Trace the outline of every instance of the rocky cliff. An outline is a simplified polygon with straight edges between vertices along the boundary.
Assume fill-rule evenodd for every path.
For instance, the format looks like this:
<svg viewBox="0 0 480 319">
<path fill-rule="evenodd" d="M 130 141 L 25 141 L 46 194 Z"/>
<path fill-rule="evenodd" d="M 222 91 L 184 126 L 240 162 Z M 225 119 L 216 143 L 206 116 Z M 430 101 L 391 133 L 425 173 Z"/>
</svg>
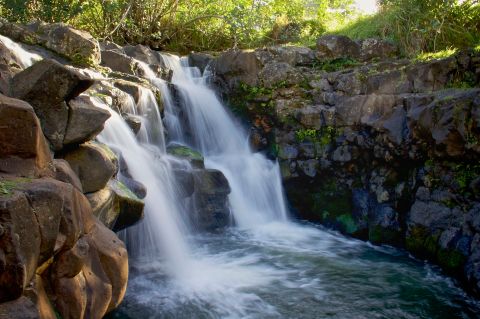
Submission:
<svg viewBox="0 0 480 319">
<path fill-rule="evenodd" d="M 318 222 L 349 235 L 379 244 L 387 244 L 405 248 L 419 258 L 431 260 L 459 279 L 474 293 L 480 294 L 480 164 L 480 52 L 466 51 L 447 58 L 425 61 L 412 61 L 398 57 L 395 46 L 387 42 L 371 39 L 355 42 L 345 37 L 327 36 L 319 39 L 316 50 L 298 47 L 276 47 L 247 51 L 228 51 L 217 57 L 195 54 L 190 55 L 190 61 L 203 68 L 207 63 L 214 75 L 214 82 L 235 113 L 251 123 L 251 144 L 254 149 L 265 152 L 280 162 L 286 192 L 293 209 L 300 218 Z"/>
</svg>

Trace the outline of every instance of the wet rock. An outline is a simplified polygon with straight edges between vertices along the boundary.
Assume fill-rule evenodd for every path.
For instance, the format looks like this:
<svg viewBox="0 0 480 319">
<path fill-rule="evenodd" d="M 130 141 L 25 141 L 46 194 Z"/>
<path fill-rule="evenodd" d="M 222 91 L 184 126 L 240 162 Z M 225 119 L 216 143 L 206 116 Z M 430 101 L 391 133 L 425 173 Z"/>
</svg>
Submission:
<svg viewBox="0 0 480 319">
<path fill-rule="evenodd" d="M 32 108 L 28 103 L 7 97 L 0 94 L 0 171 L 7 173 L 14 173 L 20 176 L 30 177 L 47 175 L 51 174 L 52 164 L 52 156 L 48 147 L 48 144 L 42 132 L 39 121 Z"/>
<path fill-rule="evenodd" d="M 207 66 L 211 63 L 214 58 L 213 56 L 207 53 L 197 52 L 193 52 L 188 55 L 188 58 L 189 64 L 200 69 L 201 72 L 203 73 Z"/>
<path fill-rule="evenodd" d="M 115 195 L 115 204 L 118 208 L 118 216 L 115 222 L 113 229 L 114 231 L 118 231 L 133 225 L 142 219 L 143 219 L 144 207 L 145 206 L 144 202 L 140 199 L 128 188 L 122 183 L 116 180 L 110 180 L 108 185 Z"/>
<path fill-rule="evenodd" d="M 68 102 L 90 87 L 93 82 L 74 70 L 65 67 L 57 62 L 50 60 L 42 60 L 14 77 L 12 81 L 12 92 L 15 97 L 29 102 L 33 107 L 41 122 L 43 131 L 55 150 L 62 149 L 69 118 L 69 111 Z"/>
<path fill-rule="evenodd" d="M 143 45 L 138 45 L 134 46 L 128 45 L 123 48 L 125 54 L 137 60 L 139 60 L 150 65 L 157 65 L 162 66 L 164 65 L 163 60 L 159 52 L 153 50 Z"/>
<path fill-rule="evenodd" d="M 140 131 L 142 124 L 141 117 L 135 115 L 129 114 L 124 114 L 123 117 L 128 125 L 132 130 L 134 134 L 136 134 Z"/>
<path fill-rule="evenodd" d="M 230 210 L 228 204 L 228 195 L 231 190 L 227 180 L 221 171 L 211 169 L 193 170 L 193 175 L 195 186 L 194 198 L 195 208 L 193 219 L 194 219 L 194 223 L 199 229 L 206 230 L 213 230 L 224 227 L 229 224 L 230 216 Z"/>
<path fill-rule="evenodd" d="M 70 165 L 72 169 L 80 179 L 83 189 L 85 193 L 95 192 L 105 187 L 106 183 L 118 172 L 118 162 L 114 153 L 105 145 L 98 143 L 89 142 L 79 146 L 78 148 L 64 154 L 63 157 Z"/>
<path fill-rule="evenodd" d="M 204 157 L 198 152 L 186 146 L 178 144 L 172 144 L 167 147 L 167 153 L 168 153 L 176 157 L 178 157 L 184 159 L 188 161 L 192 164 L 193 167 L 198 168 L 204 168 Z"/>
<path fill-rule="evenodd" d="M 317 58 L 322 59 L 334 59 L 344 57 L 348 57 L 355 58 L 359 57 L 360 53 L 360 46 L 349 38 L 345 36 L 327 35 L 319 38 L 316 43 L 317 49 Z"/>
<path fill-rule="evenodd" d="M 192 171 L 187 169 L 175 169 L 173 172 L 177 184 L 180 189 L 181 195 L 185 198 L 192 196 L 195 190 L 195 183 Z"/>
</svg>

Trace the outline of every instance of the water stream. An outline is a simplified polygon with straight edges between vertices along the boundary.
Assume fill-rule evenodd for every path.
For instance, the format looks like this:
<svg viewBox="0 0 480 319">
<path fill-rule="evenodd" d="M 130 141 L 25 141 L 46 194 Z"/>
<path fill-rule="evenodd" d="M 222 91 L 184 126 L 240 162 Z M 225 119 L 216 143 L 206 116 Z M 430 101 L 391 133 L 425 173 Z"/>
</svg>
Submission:
<svg viewBox="0 0 480 319">
<path fill-rule="evenodd" d="M 128 143 L 137 143 L 138 150 L 129 144 L 117 145 L 123 152 L 129 149 L 137 157 L 126 160 L 129 166 L 131 161 L 138 162 L 150 179 L 132 171 L 132 176 L 148 186 L 146 220 L 129 233 L 135 233 L 135 250 L 151 250 L 150 245 L 163 244 L 170 253 L 132 258 L 131 276 L 126 298 L 119 310 L 112 314 L 113 318 L 477 318 L 480 306 L 434 267 L 413 259 L 401 251 L 386 247 L 377 247 L 333 233 L 317 226 L 289 220 L 282 189 L 278 165 L 249 150 L 247 134 L 226 110 L 197 69 L 189 67 L 187 61 L 171 55 L 163 55 L 166 65 L 174 71 L 172 82 L 175 86 L 180 103 L 174 99 L 166 82 L 151 76 L 150 81 L 162 90 L 165 107 L 165 122 L 171 142 L 182 143 L 200 151 L 205 157 L 205 167 L 219 169 L 224 173 L 233 189 L 229 197 L 235 225 L 223 232 L 208 234 L 191 233 L 181 217 L 188 213 L 174 203 L 180 199 L 175 194 L 175 181 L 162 167 L 169 168 L 173 159 L 164 154 L 163 149 L 158 159 L 141 154 L 152 145 L 146 140 L 140 145 L 133 139 Z M 110 120 L 102 137 L 121 125 Z M 156 234 L 147 242 L 140 238 L 151 233 Z M 131 134 L 123 123 L 122 134 Z M 150 202 L 150 197 L 163 198 L 155 203 Z M 112 144 L 113 138 L 105 138 L 105 142 Z M 121 121 L 120 117 L 114 115 L 113 121 Z M 170 201 L 170 207 L 160 206 Z M 174 260 L 176 253 L 183 257 Z"/>
</svg>

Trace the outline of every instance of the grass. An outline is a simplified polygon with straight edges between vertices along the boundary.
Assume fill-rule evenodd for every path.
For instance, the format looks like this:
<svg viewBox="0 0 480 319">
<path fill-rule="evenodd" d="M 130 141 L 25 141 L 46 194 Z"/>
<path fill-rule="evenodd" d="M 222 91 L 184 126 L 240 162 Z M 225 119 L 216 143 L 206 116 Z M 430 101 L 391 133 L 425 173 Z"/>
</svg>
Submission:
<svg viewBox="0 0 480 319">
<path fill-rule="evenodd" d="M 441 59 L 447 58 L 453 56 L 458 53 L 458 49 L 456 48 L 447 48 L 447 49 L 435 52 L 423 52 L 417 55 L 415 59 L 415 60 L 420 61 L 427 61 Z"/>
</svg>

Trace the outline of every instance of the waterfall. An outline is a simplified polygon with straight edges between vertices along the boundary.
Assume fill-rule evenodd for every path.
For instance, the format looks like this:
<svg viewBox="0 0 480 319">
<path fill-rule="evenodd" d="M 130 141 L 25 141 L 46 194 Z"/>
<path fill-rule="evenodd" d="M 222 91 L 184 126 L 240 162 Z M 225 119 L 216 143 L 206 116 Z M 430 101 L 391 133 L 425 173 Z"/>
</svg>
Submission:
<svg viewBox="0 0 480 319">
<path fill-rule="evenodd" d="M 173 135 L 176 141 L 190 146 L 200 151 L 205 157 L 206 167 L 217 169 L 223 172 L 229 182 L 232 190 L 229 198 L 235 220 L 238 226 L 245 228 L 250 228 L 272 222 L 282 222 L 287 221 L 287 211 L 282 188 L 280 172 L 278 163 L 270 161 L 261 154 L 252 152 L 249 146 L 247 134 L 225 109 L 213 90 L 208 87 L 206 77 L 202 77 L 198 69 L 188 65 L 188 59 L 170 55 L 161 55 L 167 67 L 173 70 L 173 77 L 172 82 L 178 92 L 182 109 L 185 119 L 179 119 L 178 106 L 173 105 L 173 99 L 169 96 L 168 87 L 160 81 L 154 81 L 168 98 L 165 101 L 166 118 L 177 127 L 181 127 L 181 134 L 177 133 Z"/>
<path fill-rule="evenodd" d="M 172 170 L 172 163 L 173 159 L 165 155 L 165 144 L 163 138 L 163 127 L 157 103 L 150 90 L 145 89 L 141 95 L 135 111 L 142 119 L 142 123 L 147 129 L 136 138 L 131 130 L 120 115 L 110 109 L 100 101 L 96 100 L 98 106 L 110 110 L 111 115 L 98 139 L 118 152 L 128 168 L 128 172 L 133 179 L 140 181 L 146 186 L 147 190 L 145 201 L 145 217 L 143 221 L 123 232 L 123 236 L 128 246 L 131 255 L 135 255 L 140 259 L 145 258 L 150 262 L 158 260 L 159 256 L 163 256 L 166 263 L 167 270 L 174 274 L 181 272 L 184 265 L 188 264 L 187 260 L 190 253 L 185 238 L 188 232 L 188 228 L 181 216 L 178 194 Z M 188 165 L 180 162 L 175 164 Z"/>
</svg>

